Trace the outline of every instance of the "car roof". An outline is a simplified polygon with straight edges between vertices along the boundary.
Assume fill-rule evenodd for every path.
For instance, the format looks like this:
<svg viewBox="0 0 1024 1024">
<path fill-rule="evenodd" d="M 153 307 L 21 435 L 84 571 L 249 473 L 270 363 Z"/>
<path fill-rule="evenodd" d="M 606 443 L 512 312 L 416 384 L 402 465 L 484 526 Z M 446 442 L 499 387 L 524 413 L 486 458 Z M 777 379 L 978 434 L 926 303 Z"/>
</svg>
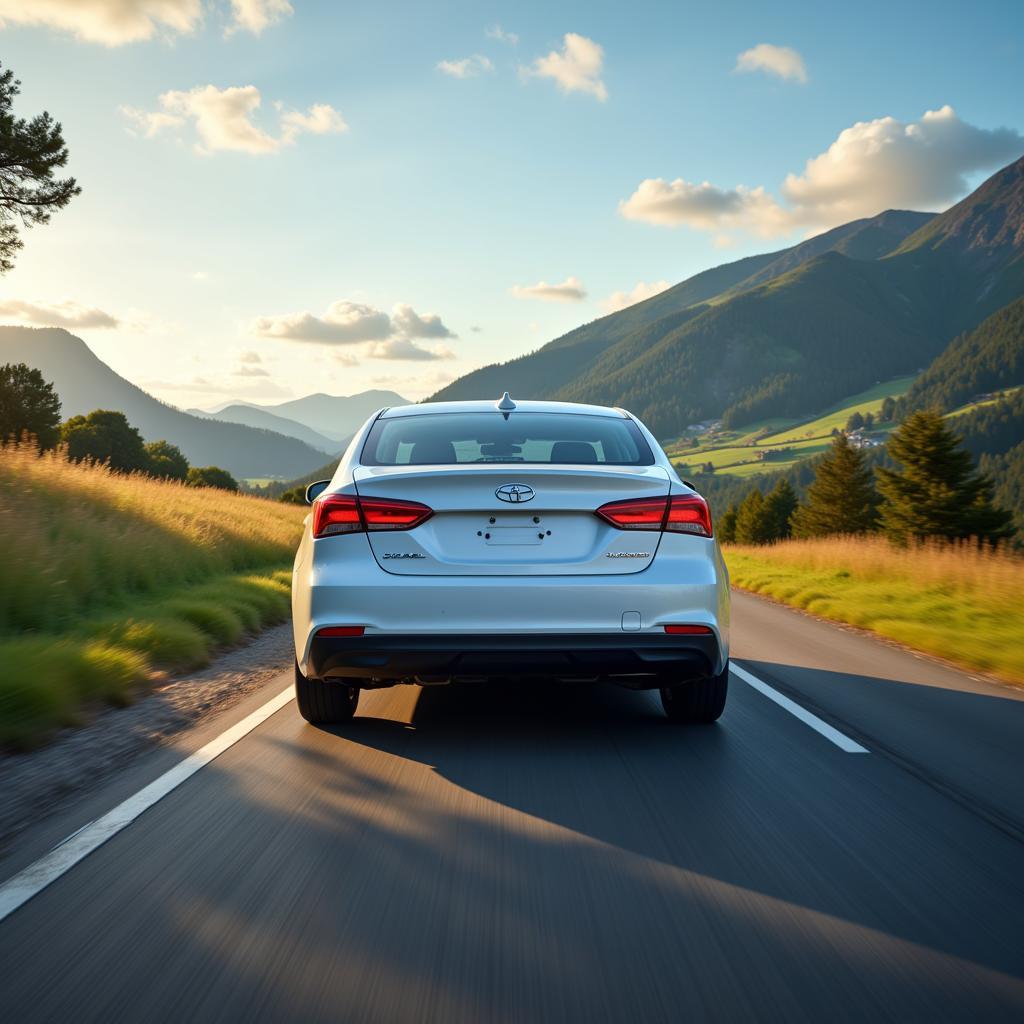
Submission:
<svg viewBox="0 0 1024 1024">
<path fill-rule="evenodd" d="M 498 399 L 490 400 L 425 403 L 393 407 L 383 410 L 381 418 L 405 416 L 468 412 L 493 412 L 498 414 L 506 411 L 498 409 Z M 566 402 L 515 400 L 515 412 L 539 412 L 567 414 L 595 415 L 619 418 L 629 418 L 628 414 L 622 409 Z"/>
</svg>

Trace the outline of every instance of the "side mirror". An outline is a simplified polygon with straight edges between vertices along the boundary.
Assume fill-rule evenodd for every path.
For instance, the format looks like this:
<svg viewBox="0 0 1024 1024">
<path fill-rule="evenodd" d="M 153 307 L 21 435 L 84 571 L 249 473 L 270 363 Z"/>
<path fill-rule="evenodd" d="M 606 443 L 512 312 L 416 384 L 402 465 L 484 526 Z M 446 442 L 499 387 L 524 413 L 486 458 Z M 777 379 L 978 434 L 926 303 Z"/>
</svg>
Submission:
<svg viewBox="0 0 1024 1024">
<path fill-rule="evenodd" d="M 331 480 L 322 480 L 311 483 L 306 487 L 305 496 L 306 503 L 311 505 L 314 501 L 330 484 Z"/>
</svg>

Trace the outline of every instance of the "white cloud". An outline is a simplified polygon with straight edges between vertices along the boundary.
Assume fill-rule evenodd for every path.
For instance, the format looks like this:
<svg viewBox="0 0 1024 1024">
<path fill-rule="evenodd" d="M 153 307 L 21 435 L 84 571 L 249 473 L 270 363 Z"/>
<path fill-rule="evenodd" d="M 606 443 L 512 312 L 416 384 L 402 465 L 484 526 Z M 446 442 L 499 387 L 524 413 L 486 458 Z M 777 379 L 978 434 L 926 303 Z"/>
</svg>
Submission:
<svg viewBox="0 0 1024 1024">
<path fill-rule="evenodd" d="M 786 235 L 798 230 L 820 231 L 862 217 L 870 217 L 890 208 L 940 210 L 960 197 L 970 188 L 969 175 L 994 169 L 1019 155 L 1024 147 L 1024 136 L 1011 129 L 981 129 L 960 120 L 949 105 L 925 113 L 919 121 L 906 123 L 890 117 L 857 123 L 841 132 L 825 152 L 807 161 L 802 174 L 788 174 L 780 189 L 783 202 L 768 193 L 764 187 L 723 189 L 708 182 L 697 184 L 683 180 L 645 179 L 618 208 L 624 217 L 654 224 L 687 226 L 720 234 L 724 231 L 740 230 L 763 237 Z"/>
<path fill-rule="evenodd" d="M 224 33 L 229 36 L 240 30 L 245 30 L 257 35 L 269 26 L 292 14 L 294 10 L 288 0 L 230 0 L 234 19 Z"/>
<path fill-rule="evenodd" d="M 256 154 L 272 153 L 294 142 L 301 133 L 324 134 L 345 132 L 348 127 L 339 113 L 327 104 L 313 104 L 305 114 L 295 111 L 289 111 L 278 105 L 280 133 L 275 137 L 253 122 L 252 117 L 259 110 L 262 100 L 259 89 L 252 85 L 219 89 L 212 84 L 185 91 L 167 91 L 159 97 L 160 110 L 146 111 L 130 107 L 122 107 L 122 114 L 147 138 L 169 129 L 179 128 L 192 121 L 199 140 L 196 146 L 197 152 L 234 151 Z"/>
<path fill-rule="evenodd" d="M 656 295 L 670 287 L 670 282 L 663 280 L 650 283 L 641 281 L 629 292 L 616 291 L 598 304 L 605 313 L 613 313 Z"/>
<path fill-rule="evenodd" d="M 367 354 L 370 358 L 394 360 L 406 360 L 429 361 L 454 358 L 454 353 L 444 346 L 437 346 L 432 349 L 425 348 L 409 338 L 403 337 L 397 337 L 387 341 L 375 343 L 369 347 Z"/>
<path fill-rule="evenodd" d="M 0 28 L 10 24 L 45 27 L 70 33 L 80 40 L 113 47 L 151 39 L 157 34 L 176 35 L 193 33 L 203 22 L 204 3 L 199 0 L 0 0 Z M 231 21 L 226 30 L 226 36 L 242 30 L 257 34 L 294 11 L 288 0 L 230 0 Z"/>
<path fill-rule="evenodd" d="M 121 322 L 118 318 L 98 308 L 84 306 L 72 301 L 49 303 L 32 302 L 20 300 L 0 300 L 0 316 L 14 318 L 27 323 L 72 329 L 93 328 L 117 328 Z"/>
<path fill-rule="evenodd" d="M 478 54 L 466 58 L 451 60 L 442 60 L 437 65 L 438 70 L 449 76 L 462 79 L 475 77 L 484 72 L 494 71 L 494 64 L 486 57 Z"/>
<path fill-rule="evenodd" d="M 257 352 L 249 350 L 241 353 L 239 357 L 239 362 L 245 364 L 262 364 L 262 356 Z"/>
<path fill-rule="evenodd" d="M 332 304 L 322 316 L 318 317 L 308 312 L 257 318 L 252 325 L 252 332 L 261 336 L 290 340 L 345 345 L 386 340 L 392 332 L 391 321 L 387 313 L 366 305 L 342 300 Z"/>
<path fill-rule="evenodd" d="M 393 308 L 391 319 L 394 333 L 410 338 L 451 338 L 455 336 L 443 322 L 439 316 L 431 313 L 420 315 L 408 304 L 398 304 Z"/>
<path fill-rule="evenodd" d="M 81 40 L 113 46 L 150 39 L 159 31 L 183 34 L 192 32 L 200 23 L 202 16 L 200 0 L 0 0 L 0 28 L 9 23 L 33 26 L 42 26 L 72 33 Z"/>
<path fill-rule="evenodd" d="M 419 314 L 408 304 L 398 303 L 390 314 L 361 303 L 339 301 L 332 304 L 323 316 L 317 317 L 309 312 L 259 318 L 252 323 L 249 330 L 260 336 L 289 340 L 347 346 L 368 343 L 363 351 L 368 358 L 398 360 L 433 360 L 453 358 L 454 354 L 444 346 L 426 348 L 418 344 L 415 339 L 431 339 L 454 338 L 454 334 L 436 313 Z M 340 356 L 343 365 L 357 365 L 352 357 Z"/>
<path fill-rule="evenodd" d="M 233 371 L 233 375 L 243 377 L 253 378 L 268 377 L 270 376 L 269 372 L 265 369 L 259 366 L 244 364 Z"/>
<path fill-rule="evenodd" d="M 537 58 L 531 67 L 520 69 L 523 76 L 549 78 L 553 79 L 564 92 L 582 92 L 591 94 L 603 102 L 607 97 L 607 90 L 601 78 L 604 49 L 591 39 L 574 33 L 566 33 L 562 51 L 553 51 L 546 56 Z"/>
<path fill-rule="evenodd" d="M 760 43 L 738 55 L 734 71 L 742 73 L 764 72 L 805 84 L 808 79 L 805 62 L 800 53 L 792 48 L 764 43 Z"/>
<path fill-rule="evenodd" d="M 497 24 L 485 30 L 486 37 L 494 40 L 506 42 L 513 46 L 517 45 L 519 41 L 519 35 L 515 33 L 504 30 L 501 25 Z"/>
<path fill-rule="evenodd" d="M 512 288 L 512 293 L 516 298 L 527 299 L 538 299 L 546 301 L 563 302 L 574 302 L 583 300 L 587 294 L 583 283 L 574 276 L 570 276 L 563 282 L 559 284 L 549 284 L 543 280 L 536 284 L 525 286 L 517 285 Z"/>
</svg>

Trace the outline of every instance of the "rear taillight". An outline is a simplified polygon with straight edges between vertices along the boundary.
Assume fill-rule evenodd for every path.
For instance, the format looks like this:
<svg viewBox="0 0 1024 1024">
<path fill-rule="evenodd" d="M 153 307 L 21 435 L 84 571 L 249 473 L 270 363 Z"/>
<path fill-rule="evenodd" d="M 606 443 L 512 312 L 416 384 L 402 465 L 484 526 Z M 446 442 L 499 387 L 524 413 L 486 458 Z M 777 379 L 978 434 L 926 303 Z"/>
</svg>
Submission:
<svg viewBox="0 0 1024 1024">
<path fill-rule="evenodd" d="M 612 502 L 599 507 L 596 514 L 618 529 L 653 530 L 689 533 L 705 537 L 712 537 L 712 525 L 709 507 L 700 495 L 690 494 L 671 497 L 646 498 Z"/>
<path fill-rule="evenodd" d="M 352 637 L 360 637 L 364 635 L 365 631 L 365 626 L 335 626 L 331 627 L 325 627 L 318 630 L 315 636 L 325 638 Z"/>
<path fill-rule="evenodd" d="M 664 631 L 666 634 L 681 635 L 708 635 L 713 633 L 712 629 L 703 625 L 679 624 L 669 624 L 664 626 Z"/>
<path fill-rule="evenodd" d="M 427 506 L 416 502 L 338 494 L 330 494 L 317 499 L 313 505 L 313 537 L 318 538 L 346 533 L 409 530 L 419 526 L 433 515 L 433 510 Z"/>
</svg>

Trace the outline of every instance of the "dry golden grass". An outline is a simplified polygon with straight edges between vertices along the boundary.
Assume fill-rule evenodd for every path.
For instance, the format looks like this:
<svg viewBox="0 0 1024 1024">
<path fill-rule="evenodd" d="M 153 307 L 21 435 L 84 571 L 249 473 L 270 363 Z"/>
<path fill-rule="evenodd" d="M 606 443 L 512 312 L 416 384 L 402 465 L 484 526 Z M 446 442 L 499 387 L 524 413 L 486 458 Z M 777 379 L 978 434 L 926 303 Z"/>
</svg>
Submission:
<svg viewBox="0 0 1024 1024">
<path fill-rule="evenodd" d="M 82 704 L 99 698 L 116 703 L 129 699 L 132 689 L 158 668 L 182 668 L 203 664 L 217 644 L 237 641 L 243 634 L 287 615 L 290 565 L 306 509 L 218 490 L 189 488 L 177 483 L 112 473 L 103 466 L 69 463 L 59 451 L 39 456 L 32 447 L 0 447 L 0 744 L 23 746 L 36 742 L 56 725 L 75 722 Z"/>
<path fill-rule="evenodd" d="M 734 585 L 769 596 L 821 616 L 869 629 L 912 647 L 1019 683 L 1024 682 L 1024 558 L 1009 550 L 979 549 L 973 545 L 932 542 L 905 548 L 895 547 L 881 537 L 845 537 L 785 542 L 768 546 L 728 546 L 725 553 Z"/>
</svg>

